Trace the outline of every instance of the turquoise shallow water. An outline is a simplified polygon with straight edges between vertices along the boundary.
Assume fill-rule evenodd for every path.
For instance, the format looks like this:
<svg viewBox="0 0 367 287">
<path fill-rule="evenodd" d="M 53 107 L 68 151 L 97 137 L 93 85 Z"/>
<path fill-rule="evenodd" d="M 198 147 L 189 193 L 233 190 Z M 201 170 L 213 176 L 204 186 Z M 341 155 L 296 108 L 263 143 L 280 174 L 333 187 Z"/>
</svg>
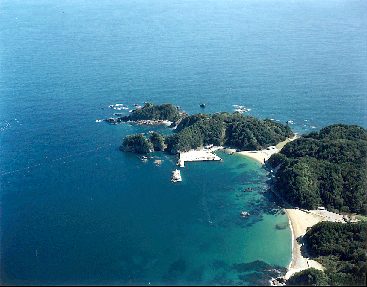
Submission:
<svg viewBox="0 0 367 287">
<path fill-rule="evenodd" d="M 109 126 L 94 120 L 113 115 L 107 105 L 120 102 L 130 105 L 146 101 L 175 103 L 190 113 L 200 112 L 200 102 L 207 103 L 206 112 L 233 111 L 232 104 L 241 104 L 251 108 L 251 115 L 283 121 L 294 120 L 293 129 L 298 132 L 312 131 L 334 122 L 358 124 L 366 127 L 366 113 L 367 73 L 365 1 L 332 0 L 262 1 L 112 1 L 2 1 L 0 5 L 1 56 L 0 85 L 1 261 L 1 282 L 7 284 L 88 283 L 151 284 L 264 284 L 273 275 L 266 270 L 288 266 L 290 258 L 290 229 L 277 230 L 274 225 L 287 222 L 286 216 L 280 213 L 266 194 L 266 173 L 257 163 L 239 156 L 220 155 L 225 159 L 222 163 L 192 163 L 183 168 L 183 184 L 172 185 L 168 179 L 176 161 L 173 157 L 157 154 L 164 162 L 159 168 L 151 161 L 144 164 L 136 156 L 119 152 L 118 147 L 124 135 L 152 129 L 127 125 Z M 252 215 L 243 221 L 239 216 L 240 210 L 248 210 Z M 250 193 L 242 193 L 247 186 L 255 189 Z"/>
</svg>

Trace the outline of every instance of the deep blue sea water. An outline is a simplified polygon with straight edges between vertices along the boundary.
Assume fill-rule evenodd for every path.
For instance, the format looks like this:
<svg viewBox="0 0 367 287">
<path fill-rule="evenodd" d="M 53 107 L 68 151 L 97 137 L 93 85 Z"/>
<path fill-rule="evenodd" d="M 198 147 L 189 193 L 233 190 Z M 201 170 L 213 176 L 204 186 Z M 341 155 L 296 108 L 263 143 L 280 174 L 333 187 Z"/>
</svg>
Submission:
<svg viewBox="0 0 367 287">
<path fill-rule="evenodd" d="M 301 133 L 319 129 L 331 123 L 358 124 L 367 128 L 367 16 L 367 2 L 362 0 L 308 0 L 158 1 L 140 0 L 132 1 L 102 0 L 98 1 L 4 0 L 0 4 L 0 193 L 1 198 L 0 223 L 0 278 L 2 284 L 92 284 L 265 284 L 272 275 L 269 269 L 281 269 L 289 264 L 291 253 L 289 228 L 278 230 L 274 225 L 287 223 L 287 218 L 265 193 L 267 174 L 257 162 L 241 157 L 222 154 L 223 163 L 190 163 L 182 170 L 183 182 L 175 185 L 169 181 L 171 172 L 175 167 L 175 158 L 160 154 L 154 156 L 164 161 L 159 167 L 151 160 L 144 164 L 134 155 L 122 153 L 117 149 L 125 135 L 152 129 L 126 125 L 112 126 L 94 121 L 114 114 L 108 105 L 116 103 L 132 104 L 147 101 L 158 103 L 172 102 L 190 113 L 200 112 L 199 103 L 207 103 L 205 112 L 232 111 L 235 103 L 251 108 L 250 114 L 262 118 L 271 118 L 282 121 L 293 120 L 293 130 Z M 251 212 L 249 219 L 240 219 L 239 214 L 242 209 Z M 242 193 L 247 186 L 255 189 L 250 193 Z"/>
</svg>

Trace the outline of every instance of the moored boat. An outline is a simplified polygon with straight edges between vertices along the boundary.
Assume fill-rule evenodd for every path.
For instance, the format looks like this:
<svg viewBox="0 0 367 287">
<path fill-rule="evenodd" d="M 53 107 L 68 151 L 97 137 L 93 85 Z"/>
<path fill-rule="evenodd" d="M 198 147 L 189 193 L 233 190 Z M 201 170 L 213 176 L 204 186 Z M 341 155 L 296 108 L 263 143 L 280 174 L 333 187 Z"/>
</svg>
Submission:
<svg viewBox="0 0 367 287">
<path fill-rule="evenodd" d="M 174 182 L 181 182 L 182 180 L 181 173 L 180 175 L 180 170 L 177 169 L 172 172 L 172 176 L 171 181 Z"/>
</svg>

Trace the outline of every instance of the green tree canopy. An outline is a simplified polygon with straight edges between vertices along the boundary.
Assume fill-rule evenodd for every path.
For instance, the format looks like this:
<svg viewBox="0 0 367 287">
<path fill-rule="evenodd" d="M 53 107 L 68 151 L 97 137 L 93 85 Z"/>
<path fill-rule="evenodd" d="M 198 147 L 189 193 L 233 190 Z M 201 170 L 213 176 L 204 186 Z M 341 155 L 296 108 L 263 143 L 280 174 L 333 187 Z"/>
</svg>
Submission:
<svg viewBox="0 0 367 287">
<path fill-rule="evenodd" d="M 273 155 L 268 162 L 274 168 L 280 166 L 276 173 L 275 182 L 276 190 L 289 202 L 296 206 L 313 209 L 321 205 L 334 210 L 367 214 L 367 198 L 366 194 L 367 184 L 366 168 L 367 164 L 367 131 L 361 127 L 353 125 L 334 125 L 323 128 L 318 132 L 313 132 L 287 144 L 279 154 Z"/>
<path fill-rule="evenodd" d="M 153 146 L 151 142 L 147 140 L 143 134 L 137 134 L 133 135 L 130 135 L 125 138 L 120 148 L 123 151 L 132 152 L 140 154 L 146 154 L 152 151 L 153 151 Z"/>
<path fill-rule="evenodd" d="M 321 271 L 314 268 L 310 268 L 305 270 L 298 272 L 293 275 L 287 280 L 286 284 L 292 286 L 328 286 L 328 279 L 326 275 Z"/>
</svg>

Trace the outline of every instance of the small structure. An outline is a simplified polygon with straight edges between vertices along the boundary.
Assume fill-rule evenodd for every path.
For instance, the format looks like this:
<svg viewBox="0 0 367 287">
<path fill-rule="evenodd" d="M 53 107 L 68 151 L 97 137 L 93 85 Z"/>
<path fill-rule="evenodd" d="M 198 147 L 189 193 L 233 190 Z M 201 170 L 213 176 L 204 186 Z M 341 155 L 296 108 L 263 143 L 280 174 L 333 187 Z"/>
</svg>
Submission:
<svg viewBox="0 0 367 287">
<path fill-rule="evenodd" d="M 184 167 L 184 160 L 180 158 L 177 163 L 177 165 L 181 166 L 179 167 Z"/>
<path fill-rule="evenodd" d="M 320 206 L 316 209 L 321 210 L 326 210 L 326 208 L 321 206 Z"/>
<path fill-rule="evenodd" d="M 222 159 L 218 156 L 213 153 L 213 152 L 217 150 L 222 149 L 222 147 L 218 146 L 212 146 L 209 148 L 204 148 L 195 150 L 191 150 L 186 152 L 179 152 L 179 158 L 177 164 L 179 166 L 184 168 L 185 162 L 202 161 L 221 161 Z"/>
</svg>

